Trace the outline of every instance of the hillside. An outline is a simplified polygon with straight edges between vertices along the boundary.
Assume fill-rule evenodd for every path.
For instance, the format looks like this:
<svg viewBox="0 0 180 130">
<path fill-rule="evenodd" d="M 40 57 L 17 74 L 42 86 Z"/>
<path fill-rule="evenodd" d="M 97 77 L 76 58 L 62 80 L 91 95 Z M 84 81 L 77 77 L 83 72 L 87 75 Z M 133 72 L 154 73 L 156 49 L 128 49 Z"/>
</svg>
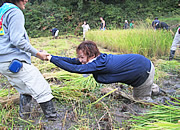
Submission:
<svg viewBox="0 0 180 130">
<path fill-rule="evenodd" d="M 140 21 L 146 24 L 148 19 L 150 20 L 150 24 L 153 21 L 154 17 L 159 17 L 160 20 L 167 22 L 170 26 L 175 25 L 180 23 L 180 11 L 179 0 L 166 0 L 162 1 L 152 0 L 134 0 L 136 1 L 128 0 L 113 0 L 109 1 L 105 0 L 67 0 L 69 1 L 61 0 L 28 0 L 31 1 L 27 4 L 25 12 L 24 10 L 26 21 L 26 28 L 30 37 L 49 36 L 52 34 L 48 31 L 54 27 L 58 28 L 60 30 L 60 34 L 69 34 L 82 35 L 82 30 L 81 26 L 84 20 L 88 22 L 92 30 L 93 29 L 99 29 L 100 21 L 99 17 L 103 17 L 105 19 L 107 28 L 110 30 L 116 28 L 122 29 L 126 18 L 129 22 L 133 19 L 137 25 L 142 23 Z M 176 28 L 177 26 L 173 27 Z"/>
</svg>

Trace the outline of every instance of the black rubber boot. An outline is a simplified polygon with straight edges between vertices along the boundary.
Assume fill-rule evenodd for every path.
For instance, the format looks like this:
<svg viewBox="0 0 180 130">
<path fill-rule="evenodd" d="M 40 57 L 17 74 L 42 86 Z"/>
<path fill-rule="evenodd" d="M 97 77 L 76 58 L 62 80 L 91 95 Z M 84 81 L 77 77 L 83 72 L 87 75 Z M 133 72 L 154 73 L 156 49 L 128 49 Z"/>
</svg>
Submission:
<svg viewBox="0 0 180 130">
<path fill-rule="evenodd" d="M 42 109 L 45 116 L 48 120 L 55 121 L 57 120 L 58 115 L 53 105 L 53 104 L 52 100 L 42 103 L 40 103 L 40 105 Z"/>
<path fill-rule="evenodd" d="M 31 109 L 30 111 L 32 97 L 30 95 L 20 94 L 20 105 L 19 116 L 23 119 L 28 119 L 30 116 Z"/>
<path fill-rule="evenodd" d="M 172 60 L 173 59 L 175 54 L 175 50 L 170 50 L 170 53 L 169 60 Z"/>
</svg>

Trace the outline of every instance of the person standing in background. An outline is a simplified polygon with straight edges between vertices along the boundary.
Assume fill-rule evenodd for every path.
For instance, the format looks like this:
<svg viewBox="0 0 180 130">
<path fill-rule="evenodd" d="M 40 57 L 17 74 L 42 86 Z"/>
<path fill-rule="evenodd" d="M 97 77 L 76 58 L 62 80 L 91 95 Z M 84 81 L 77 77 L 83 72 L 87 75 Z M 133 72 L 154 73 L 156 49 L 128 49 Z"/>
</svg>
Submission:
<svg viewBox="0 0 180 130">
<path fill-rule="evenodd" d="M 125 22 L 123 29 L 128 29 L 128 21 L 126 19 Z"/>
<path fill-rule="evenodd" d="M 33 98 L 39 103 L 42 109 L 45 116 L 48 120 L 56 120 L 58 116 L 52 102 L 53 97 L 51 89 L 49 84 L 44 78 L 40 72 L 31 62 L 31 56 L 34 56 L 42 60 L 47 60 L 48 54 L 44 52 L 40 52 L 31 45 L 26 31 L 24 27 L 25 21 L 23 13 L 21 10 L 25 9 L 25 5 L 29 0 L 4 0 L 3 4 L 0 8 L 0 20 L 1 18 L 0 27 L 0 73 L 6 77 L 10 83 L 20 94 L 20 108 L 19 113 L 20 117 L 24 119 L 28 119 L 31 115 L 30 114 L 30 103 Z"/>
<path fill-rule="evenodd" d="M 132 20 L 129 26 L 130 26 L 130 29 L 134 29 L 134 20 Z"/>
<path fill-rule="evenodd" d="M 82 24 L 83 32 L 83 41 L 85 41 L 85 34 L 90 28 L 88 24 L 87 24 L 85 20 L 83 26 Z"/>
<path fill-rule="evenodd" d="M 158 17 L 155 17 L 154 22 L 153 20 L 152 25 L 153 29 L 157 30 L 159 28 L 160 20 L 159 22 Z"/>
<path fill-rule="evenodd" d="M 100 30 L 104 30 L 103 31 L 106 29 L 106 25 L 105 21 L 101 16 L 100 18 L 101 22 L 100 26 Z"/>
<path fill-rule="evenodd" d="M 179 45 L 180 43 L 180 26 L 179 26 L 176 33 L 174 38 L 172 44 L 170 51 L 170 53 L 169 60 L 173 60 L 178 43 Z"/>
</svg>

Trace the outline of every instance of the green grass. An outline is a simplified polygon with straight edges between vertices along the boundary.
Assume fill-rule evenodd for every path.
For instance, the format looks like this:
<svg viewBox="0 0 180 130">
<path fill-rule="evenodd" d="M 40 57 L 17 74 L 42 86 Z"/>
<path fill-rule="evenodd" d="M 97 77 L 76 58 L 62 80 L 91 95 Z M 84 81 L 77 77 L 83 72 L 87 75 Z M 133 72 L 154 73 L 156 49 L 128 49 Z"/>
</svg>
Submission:
<svg viewBox="0 0 180 130">
<path fill-rule="evenodd" d="M 0 97 L 4 97 L 8 96 L 8 94 L 14 95 L 13 94 L 17 93 L 16 89 L 12 88 L 11 88 L 8 90 L 7 88 L 3 88 L 0 90 L 0 94 L 1 96 Z"/>
<path fill-rule="evenodd" d="M 124 53 L 124 54 L 131 53 L 139 54 L 143 55 L 147 57 L 158 57 L 165 56 L 169 55 L 169 51 L 173 38 L 169 32 L 163 31 L 155 31 L 151 29 L 134 29 L 132 30 L 110 30 L 102 31 L 96 30 L 92 31 L 88 31 L 87 35 L 87 39 L 90 40 L 91 40 L 98 44 L 98 46 L 102 46 L 101 47 L 110 49 L 111 51 L 115 51 L 121 54 Z"/>
<path fill-rule="evenodd" d="M 29 121 L 21 119 L 22 118 L 18 117 L 18 106 L 13 104 L 9 104 L 11 105 L 6 105 L 6 107 L 2 107 L 0 104 L 0 129 L 6 130 L 7 128 L 7 130 L 18 129 L 40 129 L 39 125 L 34 125 L 33 123 L 34 121 L 29 120 Z"/>
<path fill-rule="evenodd" d="M 176 61 L 177 60 L 168 61 L 160 59 L 155 61 L 154 60 L 155 67 L 155 71 L 156 69 L 155 74 L 155 82 L 160 82 L 162 79 L 169 78 L 169 76 L 173 74 L 175 75 L 179 75 L 180 73 L 180 68 L 179 70 L 180 66 L 180 62 Z"/>
<path fill-rule="evenodd" d="M 158 70 L 159 70 L 169 73 L 176 74 L 180 74 L 180 68 L 179 70 L 180 66 L 180 63 L 178 61 L 174 60 L 170 61 L 163 61 L 159 62 L 158 66 L 157 64 Z"/>
</svg>

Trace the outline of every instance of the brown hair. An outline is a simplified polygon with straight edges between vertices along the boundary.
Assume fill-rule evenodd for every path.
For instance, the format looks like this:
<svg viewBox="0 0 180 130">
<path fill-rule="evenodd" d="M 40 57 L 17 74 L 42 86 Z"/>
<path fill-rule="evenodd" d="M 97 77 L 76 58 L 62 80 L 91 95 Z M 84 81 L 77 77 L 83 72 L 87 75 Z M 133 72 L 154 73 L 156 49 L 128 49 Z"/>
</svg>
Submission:
<svg viewBox="0 0 180 130">
<path fill-rule="evenodd" d="M 83 42 L 77 47 L 76 52 L 78 54 L 80 50 L 88 57 L 88 59 L 94 56 L 97 57 L 99 55 L 100 55 L 99 49 L 98 49 L 96 44 L 92 41 L 85 41 Z"/>
<path fill-rule="evenodd" d="M 23 0 L 3 0 L 3 3 L 7 3 L 5 2 L 10 3 L 16 4 L 14 3 L 21 1 L 25 1 Z"/>
</svg>

